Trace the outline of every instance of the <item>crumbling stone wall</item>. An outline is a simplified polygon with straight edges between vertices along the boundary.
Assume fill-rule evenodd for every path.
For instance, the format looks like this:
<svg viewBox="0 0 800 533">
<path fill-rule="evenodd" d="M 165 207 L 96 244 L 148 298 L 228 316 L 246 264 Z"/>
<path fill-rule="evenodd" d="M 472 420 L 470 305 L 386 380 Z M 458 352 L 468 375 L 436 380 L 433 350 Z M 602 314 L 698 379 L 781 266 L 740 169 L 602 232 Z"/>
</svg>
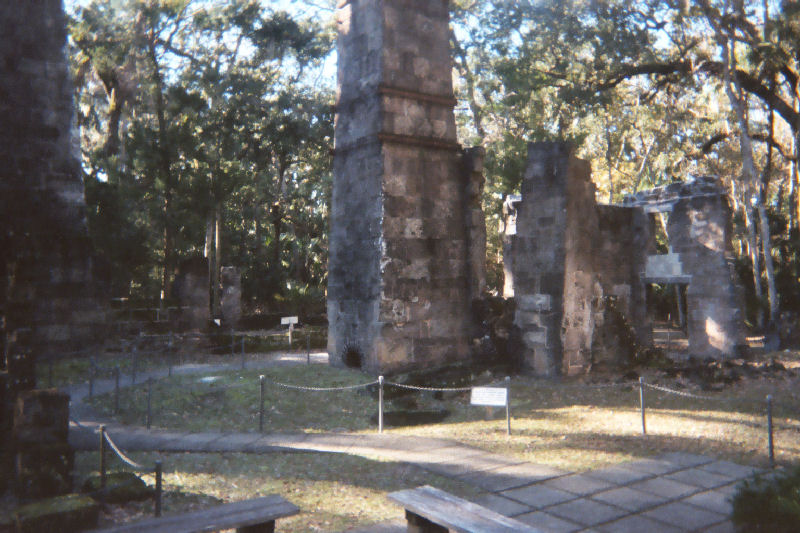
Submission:
<svg viewBox="0 0 800 533">
<path fill-rule="evenodd" d="M 648 346 L 652 344 L 652 322 L 647 310 L 646 287 L 648 283 L 688 283 L 689 334 L 690 352 L 697 357 L 716 358 L 731 356 L 743 338 L 740 289 L 731 263 L 730 226 L 731 214 L 724 189 L 714 179 L 702 179 L 644 192 L 626 199 L 623 206 L 596 205 L 589 165 L 575 158 L 569 143 L 539 143 L 529 145 L 528 162 L 519 197 L 506 201 L 506 269 L 511 272 L 504 291 L 506 297 L 514 297 L 516 304 L 515 325 L 521 334 L 523 363 L 541 376 L 581 373 L 598 363 L 619 364 L 632 355 L 633 345 Z M 669 211 L 668 231 L 671 253 L 655 256 L 655 237 L 650 214 Z"/>
<path fill-rule="evenodd" d="M 645 270 L 648 255 L 653 253 L 655 246 L 649 218 L 642 209 L 634 209 L 612 205 L 597 205 L 598 222 L 594 250 L 594 267 L 602 283 L 604 298 L 613 298 L 615 308 L 625 316 L 634 338 L 642 346 L 649 346 L 652 342 L 652 321 L 647 311 L 646 298 L 646 285 L 642 275 Z"/>
<path fill-rule="evenodd" d="M 568 187 L 569 180 L 577 180 L 580 164 L 574 157 L 570 146 L 562 143 L 539 143 L 528 145 L 528 162 L 521 187 L 521 199 L 516 210 L 516 234 L 511 237 L 512 268 L 516 304 L 515 325 L 520 331 L 523 364 L 540 375 L 553 376 L 560 373 L 564 358 L 561 330 L 565 304 L 565 276 L 567 261 Z"/>
<path fill-rule="evenodd" d="M 356 365 L 375 373 L 432 367 L 470 357 L 471 300 L 486 282 L 471 244 L 481 240 L 475 198 L 479 191 L 480 153 L 472 152 L 463 157 L 456 140 L 449 37 L 448 0 L 340 0 L 338 11 L 338 84 L 328 290 L 329 350 L 333 364 Z"/>
<path fill-rule="evenodd" d="M 220 304 L 222 315 L 223 324 L 225 328 L 235 329 L 238 327 L 242 312 L 241 309 L 242 291 L 241 286 L 241 271 L 239 267 L 231 266 L 227 266 L 221 268 L 221 300 Z"/>
<path fill-rule="evenodd" d="M 714 177 L 700 177 L 690 182 L 673 184 L 629 196 L 624 201 L 625 206 L 638 206 L 651 212 L 668 214 L 667 231 L 670 253 L 648 256 L 644 279 L 648 283 L 687 284 L 687 324 L 690 353 L 698 357 L 718 359 L 734 355 L 737 345 L 744 344 L 743 290 L 733 267 L 733 254 L 731 242 L 731 220 L 732 214 L 724 187 Z"/>
</svg>

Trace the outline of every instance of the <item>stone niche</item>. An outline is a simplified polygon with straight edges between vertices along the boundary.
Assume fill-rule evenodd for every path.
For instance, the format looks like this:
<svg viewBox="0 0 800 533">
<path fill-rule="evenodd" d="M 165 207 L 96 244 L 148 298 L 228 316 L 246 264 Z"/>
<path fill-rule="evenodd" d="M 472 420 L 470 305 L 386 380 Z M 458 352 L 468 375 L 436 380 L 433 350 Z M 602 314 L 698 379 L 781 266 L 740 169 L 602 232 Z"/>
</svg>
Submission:
<svg viewBox="0 0 800 533">
<path fill-rule="evenodd" d="M 463 151 L 457 142 L 449 44 L 449 6 L 447 0 L 341 0 L 338 5 L 338 83 L 328 289 L 329 351 L 332 364 L 358 367 L 375 374 L 434 367 L 470 358 L 471 306 L 485 286 L 485 225 L 480 207 L 483 151 Z"/>
</svg>

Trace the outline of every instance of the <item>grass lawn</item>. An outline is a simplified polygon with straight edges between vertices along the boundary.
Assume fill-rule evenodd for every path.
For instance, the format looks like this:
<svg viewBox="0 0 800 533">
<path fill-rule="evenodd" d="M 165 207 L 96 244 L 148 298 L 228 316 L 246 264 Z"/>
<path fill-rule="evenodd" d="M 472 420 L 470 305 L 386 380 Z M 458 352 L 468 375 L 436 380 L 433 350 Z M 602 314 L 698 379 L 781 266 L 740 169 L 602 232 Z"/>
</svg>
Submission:
<svg viewBox="0 0 800 533">
<path fill-rule="evenodd" d="M 402 398 L 387 399 L 386 412 L 398 409 L 446 409 L 451 414 L 441 423 L 401 428 L 386 428 L 387 432 L 453 439 L 476 447 L 575 472 L 671 451 L 706 454 L 742 463 L 767 466 L 766 394 L 774 395 L 775 450 L 778 464 L 800 464 L 800 377 L 783 373 L 770 378 L 747 378 L 718 392 L 705 392 L 654 371 L 645 371 L 646 381 L 712 398 L 703 400 L 646 389 L 648 435 L 642 438 L 638 383 L 633 381 L 599 386 L 566 379 L 560 383 L 522 376 L 512 379 L 512 436 L 506 436 L 504 410 L 469 406 L 469 394 L 417 392 Z M 226 454 L 172 454 L 164 457 L 169 492 L 167 510 L 208 504 L 209 498 L 231 501 L 276 491 L 305 510 L 301 516 L 283 522 L 282 531 L 332 531 L 402 516 L 402 511 L 386 501 L 385 492 L 427 483 L 469 498 L 473 489 L 405 465 L 362 457 L 332 454 L 278 453 L 266 455 Z M 371 382 L 372 378 L 356 371 L 314 365 L 278 367 L 257 371 L 227 372 L 212 376 L 176 376 L 153 383 L 153 427 L 197 431 L 258 431 L 259 375 L 265 373 L 265 430 L 270 432 L 375 431 L 376 398 L 363 389 L 329 392 L 292 390 L 276 386 L 275 382 L 314 387 L 348 386 Z M 143 425 L 147 387 L 142 384 L 122 391 L 119 413 L 113 413 L 113 395 L 94 396 L 90 404 L 110 419 L 133 425 Z M 95 467 L 93 454 L 80 454 L 78 463 L 83 472 Z M 151 512 L 149 505 L 136 504 L 117 513 Z M 153 463 L 154 455 L 136 454 L 139 462 Z M 795 366 L 800 359 L 794 352 L 786 355 Z"/>
<path fill-rule="evenodd" d="M 642 438 L 638 383 L 633 382 L 597 387 L 572 380 L 558 384 L 519 376 L 512 381 L 512 437 L 505 434 L 504 410 L 470 406 L 468 393 L 445 393 L 442 399 L 426 391 L 386 402 L 386 412 L 401 408 L 449 410 L 450 416 L 438 424 L 386 429 L 398 433 L 454 439 L 484 449 L 576 471 L 670 451 L 704 453 L 748 464 L 767 465 L 766 394 L 774 395 L 775 450 L 778 463 L 800 463 L 800 380 L 796 378 L 748 379 L 715 393 L 692 391 L 714 399 L 702 400 L 646 389 L 648 436 Z M 157 381 L 152 388 L 153 427 L 197 431 L 257 431 L 259 416 L 259 373 L 267 375 L 265 391 L 265 430 L 270 432 L 375 431 L 376 398 L 363 389 L 329 392 L 289 390 L 273 384 L 277 382 L 316 387 L 350 386 L 373 380 L 359 372 L 314 365 L 276 368 L 261 371 L 229 372 L 210 377 L 184 376 Z M 145 417 L 146 387 L 142 385 L 121 391 L 120 412 L 114 415 L 112 395 L 95 396 L 90 403 L 109 418 L 128 424 L 143 425 Z M 665 386 L 678 387 L 677 383 L 661 382 Z"/>
<path fill-rule="evenodd" d="M 275 493 L 279 494 L 299 507 L 302 513 L 277 521 L 277 532 L 339 531 L 355 526 L 403 518 L 403 509 L 386 498 L 386 493 L 427 484 L 434 485 L 454 494 L 469 498 L 477 493 L 474 487 L 432 474 L 412 466 L 391 462 L 384 462 L 343 454 L 299 453 L 278 453 L 262 455 L 242 454 L 165 454 L 137 453 L 132 456 L 139 463 L 149 465 L 160 458 L 164 465 L 164 490 L 163 509 L 164 513 L 208 507 L 218 502 L 237 501 Z M 107 524 L 152 516 L 152 501 L 110 507 L 100 520 Z M 81 479 L 97 469 L 97 453 L 81 452 L 76 456 L 76 476 Z M 144 479 L 152 486 L 154 482 L 152 475 L 144 475 Z"/>
</svg>

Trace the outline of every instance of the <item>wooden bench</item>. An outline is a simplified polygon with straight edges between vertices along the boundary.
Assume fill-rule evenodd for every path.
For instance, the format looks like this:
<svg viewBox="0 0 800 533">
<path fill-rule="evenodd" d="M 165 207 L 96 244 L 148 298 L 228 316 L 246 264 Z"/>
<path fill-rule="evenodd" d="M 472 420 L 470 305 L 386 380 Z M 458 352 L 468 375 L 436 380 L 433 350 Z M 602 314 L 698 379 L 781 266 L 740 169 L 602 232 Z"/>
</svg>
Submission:
<svg viewBox="0 0 800 533">
<path fill-rule="evenodd" d="M 388 495 L 390 499 L 405 507 L 409 533 L 445 533 L 449 531 L 464 533 L 541 533 L 541 531 L 523 523 L 430 486 L 423 486 L 417 488 L 395 492 Z"/>
<path fill-rule="evenodd" d="M 167 515 L 119 525 L 93 531 L 93 533 L 132 533 L 136 532 L 157 533 L 186 533 L 209 532 L 235 528 L 239 533 L 273 533 L 276 519 L 297 514 L 300 509 L 277 494 L 264 497 L 218 505 L 207 509 Z"/>
</svg>

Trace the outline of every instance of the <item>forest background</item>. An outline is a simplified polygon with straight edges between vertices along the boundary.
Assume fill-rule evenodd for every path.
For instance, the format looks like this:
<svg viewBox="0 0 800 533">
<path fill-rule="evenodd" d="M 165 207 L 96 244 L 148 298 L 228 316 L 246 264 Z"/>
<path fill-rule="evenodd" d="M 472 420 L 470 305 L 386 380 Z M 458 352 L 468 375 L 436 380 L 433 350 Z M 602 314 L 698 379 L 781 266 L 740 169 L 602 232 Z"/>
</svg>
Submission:
<svg viewBox="0 0 800 533">
<path fill-rule="evenodd" d="M 151 303 L 170 298 L 179 262 L 198 255 L 207 256 L 217 279 L 220 265 L 241 267 L 246 311 L 323 314 L 327 271 L 327 229 L 331 186 L 335 84 L 335 0 L 76 0 L 68 2 L 69 42 L 91 238 L 113 296 Z M 506 195 L 518 192 L 529 141 L 572 140 L 578 156 L 591 162 L 599 203 L 620 203 L 626 194 L 704 175 L 719 176 L 728 187 L 734 215 L 735 266 L 746 288 L 748 322 L 757 329 L 774 325 L 780 316 L 800 312 L 800 85 L 800 0 L 452 0 L 451 37 L 460 142 L 466 146 L 482 144 L 487 151 L 484 205 L 489 236 L 487 264 L 491 289 L 502 290 L 502 204 Z"/>
</svg>

